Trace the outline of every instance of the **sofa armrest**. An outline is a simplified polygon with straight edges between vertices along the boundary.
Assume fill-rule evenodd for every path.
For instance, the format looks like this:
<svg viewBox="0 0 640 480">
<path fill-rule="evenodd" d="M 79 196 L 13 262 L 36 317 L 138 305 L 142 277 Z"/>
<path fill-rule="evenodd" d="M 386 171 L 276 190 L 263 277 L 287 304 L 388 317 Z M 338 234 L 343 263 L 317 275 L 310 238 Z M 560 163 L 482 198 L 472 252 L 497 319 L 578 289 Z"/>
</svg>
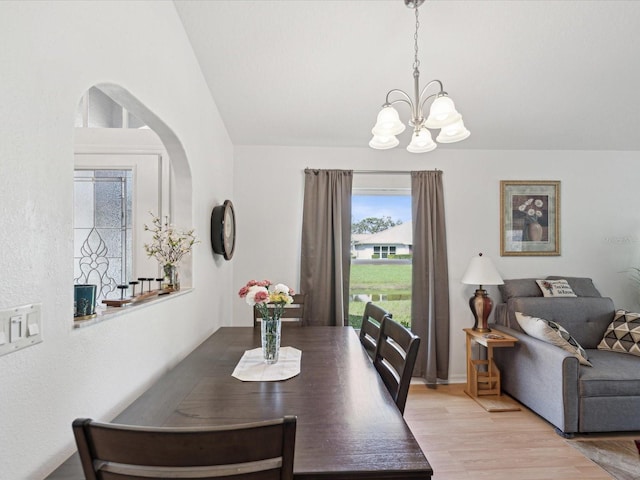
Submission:
<svg viewBox="0 0 640 480">
<path fill-rule="evenodd" d="M 494 357 L 501 374 L 502 389 L 554 425 L 564 433 L 573 433 L 578 431 L 578 377 L 580 366 L 577 358 L 560 348 L 502 325 L 492 325 L 492 329 L 498 330 L 519 339 L 513 348 L 494 348 Z"/>
</svg>

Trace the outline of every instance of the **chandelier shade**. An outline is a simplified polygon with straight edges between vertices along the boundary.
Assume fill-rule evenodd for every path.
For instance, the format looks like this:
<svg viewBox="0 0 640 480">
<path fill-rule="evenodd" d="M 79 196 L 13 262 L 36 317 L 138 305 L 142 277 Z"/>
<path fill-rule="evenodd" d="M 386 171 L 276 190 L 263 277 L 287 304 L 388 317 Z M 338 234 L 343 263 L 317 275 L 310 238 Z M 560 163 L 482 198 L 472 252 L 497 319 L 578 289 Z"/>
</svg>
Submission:
<svg viewBox="0 0 640 480">
<path fill-rule="evenodd" d="M 406 127 L 400 120 L 398 111 L 394 107 L 387 105 L 382 108 L 378 115 L 376 124 L 371 131 L 374 136 L 384 136 L 382 137 L 394 136 L 404 131 Z"/>
<path fill-rule="evenodd" d="M 395 147 L 399 144 L 399 140 L 394 136 L 374 136 L 368 145 L 372 148 L 382 150 L 390 149 Z"/>
<path fill-rule="evenodd" d="M 407 150 L 412 153 L 423 153 L 431 151 L 435 149 L 437 145 L 433 140 L 430 131 L 426 128 L 422 127 L 418 132 L 413 132 L 411 143 L 407 146 Z"/>
<path fill-rule="evenodd" d="M 425 127 L 435 129 L 440 129 L 456 122 L 462 118 L 455 108 L 454 102 L 447 95 L 443 95 L 436 98 L 431 105 L 429 116 L 425 122 Z"/>
<path fill-rule="evenodd" d="M 461 118 L 457 122 L 446 126 L 441 129 L 440 134 L 436 137 L 436 141 L 440 143 L 454 143 L 465 139 L 469 137 L 470 133 L 466 128 Z"/>
<path fill-rule="evenodd" d="M 461 114 L 457 111 L 453 101 L 444 90 L 441 80 L 431 80 L 421 91 L 419 86 L 418 34 L 419 27 L 418 14 L 418 8 L 425 0 L 404 0 L 405 6 L 414 9 L 416 18 L 414 40 L 414 48 L 415 52 L 413 70 L 414 86 L 413 97 L 401 90 L 397 89 L 390 90 L 387 94 L 386 100 L 378 114 L 376 123 L 372 130 L 373 137 L 368 146 L 376 149 L 390 149 L 398 145 L 399 141 L 395 136 L 403 132 L 407 126 L 400 120 L 400 115 L 393 105 L 399 103 L 404 103 L 410 108 L 411 116 L 408 123 L 413 129 L 411 141 L 406 150 L 412 153 L 422 153 L 434 150 L 438 146 L 435 142 L 442 143 L 453 143 L 466 139 L 471 134 L 464 125 Z M 426 121 L 423 110 L 428 101 L 432 101 Z M 428 129 L 441 129 L 434 142 L 431 134 Z M 427 91 L 433 86 L 438 86 L 439 90 L 434 93 L 427 95 Z"/>
</svg>

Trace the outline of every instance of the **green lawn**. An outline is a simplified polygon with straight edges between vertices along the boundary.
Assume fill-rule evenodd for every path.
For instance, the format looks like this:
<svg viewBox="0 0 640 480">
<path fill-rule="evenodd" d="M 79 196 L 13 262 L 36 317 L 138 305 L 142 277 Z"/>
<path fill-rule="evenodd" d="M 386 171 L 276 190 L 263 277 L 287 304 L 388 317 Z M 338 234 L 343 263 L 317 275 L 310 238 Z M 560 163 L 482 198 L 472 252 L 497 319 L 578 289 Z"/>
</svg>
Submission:
<svg viewBox="0 0 640 480">
<path fill-rule="evenodd" d="M 350 295 L 366 294 L 373 295 L 373 302 L 393 314 L 394 319 L 403 323 L 410 324 L 411 318 L 411 264 L 351 264 Z M 349 305 L 349 324 L 359 329 L 364 310 L 365 302 L 352 300 Z M 375 295 L 386 295 L 388 299 L 381 300 Z M 399 295 L 402 299 L 389 299 Z"/>
</svg>

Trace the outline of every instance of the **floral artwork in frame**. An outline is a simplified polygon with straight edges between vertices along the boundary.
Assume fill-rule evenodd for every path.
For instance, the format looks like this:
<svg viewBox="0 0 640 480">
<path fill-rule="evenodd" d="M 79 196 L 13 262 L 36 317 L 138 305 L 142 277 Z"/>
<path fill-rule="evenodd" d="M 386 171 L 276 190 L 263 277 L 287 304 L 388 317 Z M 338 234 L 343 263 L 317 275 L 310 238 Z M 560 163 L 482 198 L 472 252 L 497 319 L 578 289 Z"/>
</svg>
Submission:
<svg viewBox="0 0 640 480">
<path fill-rule="evenodd" d="M 560 255 L 560 181 L 518 181 L 502 180 L 501 185 L 501 212 L 500 216 L 501 230 L 501 256 L 553 256 Z"/>
</svg>

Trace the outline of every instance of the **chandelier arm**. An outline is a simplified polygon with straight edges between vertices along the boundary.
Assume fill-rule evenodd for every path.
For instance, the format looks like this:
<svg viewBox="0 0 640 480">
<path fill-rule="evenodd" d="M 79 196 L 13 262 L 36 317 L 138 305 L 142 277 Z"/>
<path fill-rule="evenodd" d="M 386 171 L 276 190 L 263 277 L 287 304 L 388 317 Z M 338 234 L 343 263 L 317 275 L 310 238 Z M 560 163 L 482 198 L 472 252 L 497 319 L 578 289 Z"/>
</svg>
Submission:
<svg viewBox="0 0 640 480">
<path fill-rule="evenodd" d="M 424 111 L 424 107 L 427 101 L 432 98 L 440 95 L 444 93 L 443 85 L 440 80 L 435 79 L 429 82 L 422 90 L 419 97 L 420 107 L 420 111 L 422 112 Z M 435 85 L 433 84 L 438 84 L 440 88 L 438 92 L 429 95 L 423 99 L 424 95 L 430 86 Z"/>
<path fill-rule="evenodd" d="M 424 111 L 424 108 L 427 101 L 432 98 L 438 96 L 440 92 L 439 93 L 435 93 L 430 95 L 425 98 L 424 99 L 420 105 L 421 112 L 422 111 Z"/>
<path fill-rule="evenodd" d="M 422 90 L 419 95 L 421 106 L 423 106 L 426 100 L 434 96 L 445 92 L 444 91 L 443 85 L 441 81 L 437 79 L 433 79 L 435 80 L 430 81 Z M 431 95 L 430 95 L 423 100 L 423 96 L 429 88 L 430 87 L 435 84 L 439 84 L 439 90 L 438 92 Z"/>
<path fill-rule="evenodd" d="M 413 103 L 411 98 L 408 94 L 403 91 L 399 89 L 394 89 L 392 90 L 391 90 L 387 93 L 385 101 L 385 105 L 391 105 L 395 103 L 402 102 L 407 103 L 413 110 Z M 404 98 L 395 100 L 390 102 L 389 98 L 393 93 L 397 93 L 401 95 L 406 98 Z"/>
</svg>

